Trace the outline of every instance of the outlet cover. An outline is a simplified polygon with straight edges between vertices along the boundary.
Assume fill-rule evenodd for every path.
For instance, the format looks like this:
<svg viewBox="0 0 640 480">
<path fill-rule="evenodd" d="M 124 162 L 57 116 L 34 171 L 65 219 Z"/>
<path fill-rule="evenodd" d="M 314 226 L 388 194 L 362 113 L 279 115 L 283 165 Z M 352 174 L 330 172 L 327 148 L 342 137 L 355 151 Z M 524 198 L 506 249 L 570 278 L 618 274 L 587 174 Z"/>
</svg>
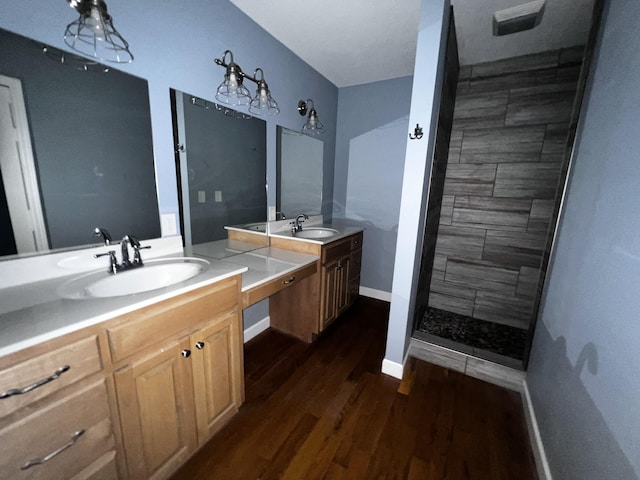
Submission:
<svg viewBox="0 0 640 480">
<path fill-rule="evenodd" d="M 167 214 L 161 214 L 161 224 L 162 236 L 178 235 L 176 234 L 178 233 L 177 228 L 176 215 L 172 213 Z"/>
<path fill-rule="evenodd" d="M 218 190 L 216 190 L 215 193 L 215 202 L 222 202 L 222 191 Z"/>
<path fill-rule="evenodd" d="M 206 203 L 206 192 L 204 191 L 198 191 L 198 202 L 201 203 Z"/>
</svg>

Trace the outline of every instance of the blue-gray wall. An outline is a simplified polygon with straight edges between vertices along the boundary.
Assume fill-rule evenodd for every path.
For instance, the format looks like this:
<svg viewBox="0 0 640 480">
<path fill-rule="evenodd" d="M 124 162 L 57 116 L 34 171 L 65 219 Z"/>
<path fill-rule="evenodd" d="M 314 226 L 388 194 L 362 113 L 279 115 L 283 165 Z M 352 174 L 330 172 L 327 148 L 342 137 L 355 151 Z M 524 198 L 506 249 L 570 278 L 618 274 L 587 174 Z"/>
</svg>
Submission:
<svg viewBox="0 0 640 480">
<path fill-rule="evenodd" d="M 395 79 L 342 88 L 339 93 L 337 125 L 333 215 L 335 219 L 347 219 L 349 224 L 362 226 L 366 228 L 362 259 L 361 286 L 390 293 L 392 281 L 400 201 L 413 77 Z"/>
<path fill-rule="evenodd" d="M 611 0 L 607 6 L 584 105 L 561 220 L 533 345 L 527 380 L 545 448 L 554 480 L 571 479 L 625 480 L 638 478 L 640 467 L 640 245 L 640 94 L 637 87 L 640 74 L 640 34 L 640 2 L 636 0 Z"/>
</svg>

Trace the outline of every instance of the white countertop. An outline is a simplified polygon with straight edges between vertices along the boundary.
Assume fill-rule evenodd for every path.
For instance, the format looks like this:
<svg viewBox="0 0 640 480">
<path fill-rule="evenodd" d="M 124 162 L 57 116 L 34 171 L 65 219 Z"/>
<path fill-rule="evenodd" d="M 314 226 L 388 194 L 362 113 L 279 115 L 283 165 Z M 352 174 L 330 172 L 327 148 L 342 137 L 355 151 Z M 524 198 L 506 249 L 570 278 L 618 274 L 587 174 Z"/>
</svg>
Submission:
<svg viewBox="0 0 640 480">
<path fill-rule="evenodd" d="M 271 238 L 272 237 L 294 239 L 297 241 L 312 243 L 321 245 L 325 245 L 365 230 L 363 227 L 343 226 L 322 223 L 324 224 L 313 224 L 307 225 L 303 224 L 303 232 L 305 228 L 310 229 L 319 227 L 324 228 L 328 228 L 338 230 L 339 233 L 334 235 L 322 238 L 307 238 L 297 237 L 295 233 L 292 233 L 290 228 L 275 232 L 270 233 Z"/>
</svg>

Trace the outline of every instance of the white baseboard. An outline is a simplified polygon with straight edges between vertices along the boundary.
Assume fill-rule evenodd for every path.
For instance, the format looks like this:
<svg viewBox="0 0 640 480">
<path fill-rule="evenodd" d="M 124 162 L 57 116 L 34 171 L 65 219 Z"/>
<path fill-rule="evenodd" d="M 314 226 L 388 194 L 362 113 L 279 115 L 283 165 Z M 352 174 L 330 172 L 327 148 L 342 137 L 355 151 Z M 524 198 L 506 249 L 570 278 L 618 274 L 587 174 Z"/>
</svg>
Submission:
<svg viewBox="0 0 640 480">
<path fill-rule="evenodd" d="M 360 286 L 359 290 L 359 294 L 363 296 L 372 298 L 388 302 L 391 302 L 391 293 L 386 291 L 378 290 L 366 287 Z"/>
<path fill-rule="evenodd" d="M 243 334 L 244 342 L 245 343 L 258 335 L 269 328 L 270 324 L 270 318 L 271 317 L 267 316 L 253 325 L 244 330 Z"/>
<path fill-rule="evenodd" d="M 522 382 L 522 395 L 524 402 L 524 409 L 532 448 L 536 464 L 538 475 L 541 480 L 552 480 L 552 477 L 541 436 L 526 379 Z"/>
<path fill-rule="evenodd" d="M 385 359 L 384 359 L 382 363 L 381 371 L 385 374 L 402 380 L 403 370 L 404 368 L 402 364 Z"/>
</svg>

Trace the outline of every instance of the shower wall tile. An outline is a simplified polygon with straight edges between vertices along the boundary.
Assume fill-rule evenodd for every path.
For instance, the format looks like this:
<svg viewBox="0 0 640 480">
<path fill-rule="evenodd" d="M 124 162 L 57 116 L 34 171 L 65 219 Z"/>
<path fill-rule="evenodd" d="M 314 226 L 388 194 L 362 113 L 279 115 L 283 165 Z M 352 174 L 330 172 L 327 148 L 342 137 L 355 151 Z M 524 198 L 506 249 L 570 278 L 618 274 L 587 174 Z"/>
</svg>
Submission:
<svg viewBox="0 0 640 480">
<path fill-rule="evenodd" d="M 472 317 L 525 329 L 529 326 L 533 302 L 531 299 L 521 298 L 489 291 L 478 291 Z"/>
<path fill-rule="evenodd" d="M 446 177 L 444 187 L 444 195 L 470 195 L 491 196 L 493 192 L 497 164 L 466 165 L 460 164 L 452 164 L 447 167 Z"/>
<path fill-rule="evenodd" d="M 472 67 L 472 78 L 492 76 L 498 76 L 510 73 L 532 71 L 549 68 L 553 68 L 558 66 L 560 56 L 560 52 L 556 50 L 506 59 L 502 60 L 474 65 Z"/>
<path fill-rule="evenodd" d="M 525 329 L 531 320 L 532 306 L 537 294 L 538 269 L 548 244 L 546 240 L 567 139 L 568 127 L 582 55 L 582 46 L 461 68 L 458 88 L 435 253 L 429 300 L 430 306 Z"/>
<path fill-rule="evenodd" d="M 521 267 L 516 288 L 516 294 L 519 296 L 534 299 L 536 295 L 536 291 L 540 272 L 539 268 L 525 267 Z"/>
<path fill-rule="evenodd" d="M 539 160 L 545 137 L 546 125 L 540 125 L 531 127 L 467 129 L 464 132 L 459 162 L 464 163 L 483 163 L 530 162 Z"/>
<path fill-rule="evenodd" d="M 576 82 L 514 89 L 509 91 L 509 102 L 504 125 L 510 126 L 525 125 L 536 125 L 550 123 L 569 123 L 576 90 Z"/>
<path fill-rule="evenodd" d="M 554 198 L 558 182 L 558 178 L 560 171 L 560 165 L 553 163 L 531 163 L 525 164 L 515 163 L 513 164 L 500 164 L 497 169 L 494 189 L 493 193 L 495 197 L 520 198 L 533 198 L 550 199 Z"/>
</svg>

